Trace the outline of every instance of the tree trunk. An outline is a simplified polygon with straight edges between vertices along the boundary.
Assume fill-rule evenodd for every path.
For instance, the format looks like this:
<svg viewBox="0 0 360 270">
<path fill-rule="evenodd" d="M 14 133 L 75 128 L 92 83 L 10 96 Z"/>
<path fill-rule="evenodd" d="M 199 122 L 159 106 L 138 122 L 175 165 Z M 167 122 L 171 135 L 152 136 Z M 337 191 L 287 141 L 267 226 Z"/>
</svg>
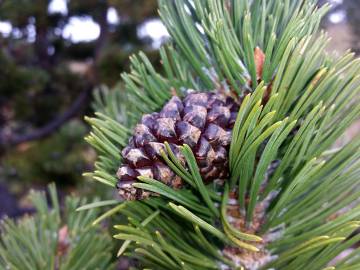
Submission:
<svg viewBox="0 0 360 270">
<path fill-rule="evenodd" d="M 105 1 L 104 0 L 104 4 L 100 11 L 99 10 L 100 13 L 97 21 L 100 27 L 100 34 L 97 40 L 95 50 L 95 62 L 97 61 L 100 55 L 102 49 L 106 43 L 108 38 L 108 30 L 107 13 L 108 7 Z"/>
<path fill-rule="evenodd" d="M 36 31 L 35 50 L 36 54 L 38 63 L 42 68 L 46 69 L 50 68 L 51 63 L 49 54 L 48 53 L 49 43 L 47 34 L 48 31 L 47 26 L 41 25 L 36 25 Z"/>
</svg>

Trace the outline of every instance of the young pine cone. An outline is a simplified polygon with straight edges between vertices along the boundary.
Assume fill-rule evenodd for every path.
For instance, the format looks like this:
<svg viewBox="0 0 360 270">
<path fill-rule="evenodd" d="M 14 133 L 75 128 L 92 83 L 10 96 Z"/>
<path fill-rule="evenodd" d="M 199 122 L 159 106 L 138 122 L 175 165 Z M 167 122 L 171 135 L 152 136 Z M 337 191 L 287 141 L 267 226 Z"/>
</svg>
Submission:
<svg viewBox="0 0 360 270">
<path fill-rule="evenodd" d="M 186 144 L 193 150 L 203 180 L 207 182 L 216 179 L 225 179 L 228 175 L 228 152 L 231 139 L 231 133 L 239 108 L 238 103 L 231 97 L 221 93 L 209 92 L 191 92 L 182 100 L 175 95 L 165 105 L 159 113 L 146 114 L 135 128 L 134 135 L 130 138 L 128 146 L 121 152 L 125 163 L 118 169 L 117 175 L 119 180 L 117 186 L 120 195 L 127 200 L 136 200 L 146 198 L 150 193 L 132 187 L 132 183 L 136 182 L 138 176 L 146 176 L 160 181 L 173 188 L 180 188 L 183 184 L 181 178 L 174 173 L 166 164 L 161 156 L 161 151 L 165 150 L 164 142 L 168 142 L 173 152 L 182 164 L 186 166 L 185 160 L 180 151 L 179 146 Z"/>
</svg>

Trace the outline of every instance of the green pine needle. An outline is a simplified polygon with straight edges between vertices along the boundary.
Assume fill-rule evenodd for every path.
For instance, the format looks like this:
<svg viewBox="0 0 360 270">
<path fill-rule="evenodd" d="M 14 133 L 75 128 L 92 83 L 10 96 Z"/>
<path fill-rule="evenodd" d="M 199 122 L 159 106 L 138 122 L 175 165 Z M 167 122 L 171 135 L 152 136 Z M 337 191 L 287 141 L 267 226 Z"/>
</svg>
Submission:
<svg viewBox="0 0 360 270">
<path fill-rule="evenodd" d="M 259 269 L 290 270 L 294 269 L 343 270 L 358 269 L 360 264 L 360 249 L 351 247 L 359 241 L 355 232 L 359 226 L 360 212 L 358 179 L 360 172 L 360 136 L 345 144 L 337 140 L 360 116 L 360 62 L 351 52 L 337 58 L 330 57 L 324 50 L 330 39 L 318 30 L 322 18 L 329 9 L 329 4 L 316 8 L 316 0 L 285 1 L 215 0 L 159 0 L 160 15 L 171 36 L 171 41 L 160 49 L 163 71 L 157 72 L 143 53 L 131 57 L 131 72 L 121 74 L 126 91 L 103 89 L 96 93 L 94 106 L 99 113 L 87 120 L 94 129 L 86 139 L 100 154 L 91 177 L 112 187 L 117 184 L 116 172 L 122 161 L 120 152 L 126 144 L 133 128 L 143 114 L 158 111 L 174 92 L 181 97 L 186 89 L 201 91 L 217 90 L 226 93 L 236 93 L 242 101 L 233 130 L 229 154 L 229 179 L 206 184 L 201 177 L 194 153 L 186 144 L 180 148 L 187 165 L 177 159 L 167 142 L 161 158 L 183 180 L 184 188 L 175 190 L 155 179 L 140 177 L 133 186 L 156 194 L 147 200 L 122 203 L 100 217 L 96 223 L 111 215 L 120 214 L 128 218 L 129 224 L 116 226 L 122 231 L 114 237 L 125 241 L 119 253 L 136 259 L 141 267 L 156 269 L 247 269 L 256 262 Z M 255 51 L 261 50 L 265 54 L 261 75 Z M 111 204 L 106 201 L 83 207 L 88 208 Z M 235 205 L 237 217 L 232 217 L 228 210 Z M 229 254 L 229 250 L 236 250 L 235 254 Z M 250 252 L 252 256 L 242 256 Z"/>
</svg>

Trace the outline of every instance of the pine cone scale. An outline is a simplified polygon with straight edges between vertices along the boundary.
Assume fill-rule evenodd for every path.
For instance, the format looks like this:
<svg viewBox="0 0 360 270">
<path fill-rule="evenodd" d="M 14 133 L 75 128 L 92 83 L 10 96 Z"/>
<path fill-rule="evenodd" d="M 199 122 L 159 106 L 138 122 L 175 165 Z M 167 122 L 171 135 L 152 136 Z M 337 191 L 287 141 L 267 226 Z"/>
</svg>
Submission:
<svg viewBox="0 0 360 270">
<path fill-rule="evenodd" d="M 231 131 L 239 106 L 235 100 L 221 93 L 213 92 L 193 92 L 186 95 L 183 100 L 176 96 L 171 98 L 158 113 L 147 114 L 142 117 L 141 122 L 134 128 L 134 134 L 129 141 L 129 145 L 121 152 L 125 162 L 119 169 L 117 175 L 119 182 L 117 186 L 121 196 L 128 200 L 133 200 L 147 197 L 148 193 L 137 190 L 131 184 L 137 181 L 137 176 L 144 176 L 156 179 L 173 188 L 179 188 L 183 186 L 182 180 L 166 165 L 161 156 L 161 152 L 165 150 L 164 142 L 168 142 L 175 156 L 183 166 L 186 166 L 185 158 L 178 147 L 186 143 L 193 150 L 203 179 L 207 182 L 219 178 L 226 178 L 228 174 L 228 164 L 227 159 L 231 136 Z"/>
</svg>

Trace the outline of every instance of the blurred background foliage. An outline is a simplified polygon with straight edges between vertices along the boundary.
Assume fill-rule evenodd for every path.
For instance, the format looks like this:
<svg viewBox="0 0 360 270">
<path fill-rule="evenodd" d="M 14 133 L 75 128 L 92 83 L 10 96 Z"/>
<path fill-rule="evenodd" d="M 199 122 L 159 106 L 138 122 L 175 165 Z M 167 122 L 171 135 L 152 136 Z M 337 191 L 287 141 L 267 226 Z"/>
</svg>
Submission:
<svg viewBox="0 0 360 270">
<path fill-rule="evenodd" d="M 0 197 L 9 202 L 15 202 L 14 196 L 21 197 L 31 186 L 42 187 L 51 181 L 55 181 L 61 190 L 70 191 L 76 188 L 80 192 L 94 191 L 101 194 L 101 190 L 88 188 L 90 184 L 81 176 L 82 172 L 91 170 L 95 155 L 82 138 L 89 130 L 83 119 L 83 115 L 92 113 L 91 105 L 94 89 L 103 84 L 110 88 L 119 87 L 119 74 L 129 68 L 128 56 L 142 49 L 154 63 L 159 63 L 156 49 L 168 36 L 157 17 L 157 0 L 0 0 Z M 349 47 L 360 53 L 360 0 L 332 0 L 333 7 L 332 11 L 323 23 L 333 40 L 331 50 L 335 49 L 341 51 Z M 5 209 L 0 208 L 0 216 L 4 213 L 12 215 L 11 204 Z"/>
<path fill-rule="evenodd" d="M 41 187 L 54 180 L 63 190 L 71 190 L 80 186 L 82 190 L 86 190 L 89 184 L 83 180 L 82 173 L 91 169 L 95 157 L 93 152 L 83 139 L 88 129 L 82 118 L 86 114 L 91 114 L 91 103 L 93 92 L 100 83 L 113 87 L 118 83 L 121 73 L 129 68 L 128 56 L 142 49 L 155 62 L 159 60 L 153 38 L 145 31 L 149 24 L 158 24 L 157 7 L 157 0 L 0 0 L 0 197 L 15 202 L 13 195 L 20 197 L 31 187 Z M 0 217 L 5 212 L 11 215 L 15 213 L 5 209 L 0 209 Z"/>
<path fill-rule="evenodd" d="M 52 136 L 43 140 L 30 143 L 18 147 L 17 151 L 9 151 L 3 164 L 3 176 L 8 179 L 11 178 L 20 182 L 24 185 L 24 181 L 32 181 L 28 184 L 38 184 L 45 183 L 51 179 L 57 180 L 59 184 L 66 185 L 73 185 L 80 181 L 82 172 L 87 169 L 87 165 L 90 160 L 93 153 L 89 152 L 84 142 L 80 138 L 84 137 L 87 131 L 85 126 L 78 120 L 73 120 L 67 123 L 56 133 Z"/>
</svg>

